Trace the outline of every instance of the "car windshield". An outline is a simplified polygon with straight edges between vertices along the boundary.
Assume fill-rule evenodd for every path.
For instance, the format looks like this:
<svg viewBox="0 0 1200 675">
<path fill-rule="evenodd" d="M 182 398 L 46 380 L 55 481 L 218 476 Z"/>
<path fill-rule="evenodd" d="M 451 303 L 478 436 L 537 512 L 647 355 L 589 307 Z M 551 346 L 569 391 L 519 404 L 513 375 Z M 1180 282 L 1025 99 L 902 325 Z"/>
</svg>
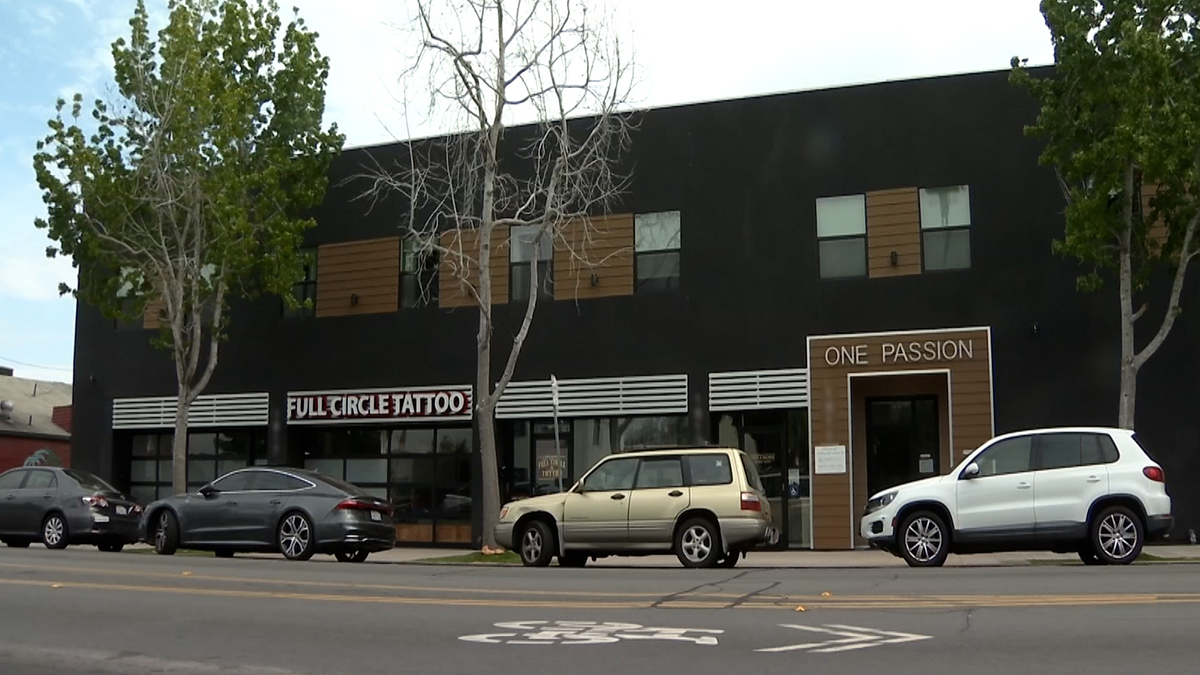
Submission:
<svg viewBox="0 0 1200 675">
<path fill-rule="evenodd" d="M 89 490 L 118 492 L 116 489 L 98 477 L 88 473 L 72 469 L 64 469 L 63 473 L 73 479 L 82 489 Z"/>
<path fill-rule="evenodd" d="M 741 461 L 748 484 L 755 490 L 764 493 L 764 489 L 753 461 L 744 453 L 740 453 Z"/>
</svg>

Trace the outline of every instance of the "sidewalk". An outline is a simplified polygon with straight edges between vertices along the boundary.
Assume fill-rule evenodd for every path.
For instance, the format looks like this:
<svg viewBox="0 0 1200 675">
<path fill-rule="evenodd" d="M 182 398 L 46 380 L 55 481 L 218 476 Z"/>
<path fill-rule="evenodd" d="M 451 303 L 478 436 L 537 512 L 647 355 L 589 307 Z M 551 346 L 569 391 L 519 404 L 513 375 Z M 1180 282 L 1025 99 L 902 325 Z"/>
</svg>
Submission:
<svg viewBox="0 0 1200 675">
<path fill-rule="evenodd" d="M 738 563 L 738 568 L 868 568 L 908 567 L 905 561 L 885 552 L 872 550 L 836 551 L 797 551 L 753 551 Z M 1033 552 L 964 555 L 951 555 L 946 562 L 946 567 L 974 567 L 1027 566 L 1033 564 L 1068 563 L 1081 564 L 1077 555 Z M 473 551 L 465 549 L 397 548 L 389 551 L 372 554 L 370 562 L 420 564 L 423 559 L 465 555 Z M 1147 546 L 1143 552 L 1143 561 L 1184 562 L 1200 563 L 1200 545 Z M 657 555 L 641 557 L 611 557 L 589 562 L 588 566 L 605 567 L 660 567 L 677 568 L 681 565 L 674 556 Z"/>
</svg>

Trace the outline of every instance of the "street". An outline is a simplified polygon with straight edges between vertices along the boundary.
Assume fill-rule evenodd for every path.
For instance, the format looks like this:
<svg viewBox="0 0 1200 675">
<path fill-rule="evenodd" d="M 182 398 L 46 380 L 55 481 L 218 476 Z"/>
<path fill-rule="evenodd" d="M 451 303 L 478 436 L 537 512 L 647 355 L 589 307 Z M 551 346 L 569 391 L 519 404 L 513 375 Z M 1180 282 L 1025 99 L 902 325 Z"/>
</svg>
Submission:
<svg viewBox="0 0 1200 675">
<path fill-rule="evenodd" d="M 605 567 L 540 569 L 399 564 L 340 564 L 323 555 L 303 564 L 274 559 L 100 553 L 87 546 L 52 552 L 36 546 L 24 550 L 0 549 L 0 589 L 4 616 L 0 639 L 0 672 L 6 675 L 196 673 L 291 675 L 384 673 L 404 675 L 553 672 L 592 674 L 670 672 L 961 673 L 1195 673 L 1194 630 L 1200 623 L 1200 568 L 1193 564 L 1136 565 L 1128 567 L 1051 566 L 929 569 L 766 569 L 700 570 Z"/>
</svg>

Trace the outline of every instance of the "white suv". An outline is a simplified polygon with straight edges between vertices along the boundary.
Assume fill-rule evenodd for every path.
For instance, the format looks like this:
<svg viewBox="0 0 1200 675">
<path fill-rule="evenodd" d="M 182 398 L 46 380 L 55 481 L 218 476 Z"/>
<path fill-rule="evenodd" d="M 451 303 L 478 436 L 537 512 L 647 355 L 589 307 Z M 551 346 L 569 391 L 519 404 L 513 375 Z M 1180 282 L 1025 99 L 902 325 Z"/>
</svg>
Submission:
<svg viewBox="0 0 1200 675">
<path fill-rule="evenodd" d="M 1138 557 L 1145 542 L 1163 537 L 1172 527 L 1171 497 L 1166 492 L 1164 470 L 1141 448 L 1132 431 L 1113 428 L 1077 427 L 1029 430 L 997 436 L 974 451 L 949 474 L 903 484 L 872 495 L 861 518 L 860 531 L 873 548 L 881 548 L 905 559 L 911 567 L 941 566 L 949 554 L 984 553 L 1007 551 L 1047 550 L 1059 553 L 1077 552 L 1085 564 L 1128 564 Z"/>
</svg>

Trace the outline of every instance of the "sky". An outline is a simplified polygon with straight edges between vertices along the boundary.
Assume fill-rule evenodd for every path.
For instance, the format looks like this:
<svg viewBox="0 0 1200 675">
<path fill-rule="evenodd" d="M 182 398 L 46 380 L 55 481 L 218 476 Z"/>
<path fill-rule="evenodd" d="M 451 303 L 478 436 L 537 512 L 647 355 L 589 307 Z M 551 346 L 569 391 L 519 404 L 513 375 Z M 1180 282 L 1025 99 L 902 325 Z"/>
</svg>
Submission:
<svg viewBox="0 0 1200 675">
<path fill-rule="evenodd" d="M 1012 56 L 1028 58 L 1032 64 L 1050 63 L 1054 58 L 1038 0 L 719 0 L 610 0 L 627 35 L 631 33 L 641 82 L 636 103 L 642 108 L 906 78 L 1006 69 Z M 0 365 L 12 367 L 19 377 L 69 382 L 72 378 L 75 302 L 58 294 L 59 282 L 74 283 L 75 275 L 69 261 L 44 256 L 50 241 L 33 223 L 45 211 L 31 162 L 37 140 L 43 138 L 57 98 L 80 92 L 90 102 L 111 84 L 111 43 L 127 33 L 136 0 L 0 0 Z M 404 90 L 398 83 L 403 64 L 409 0 L 281 0 L 283 10 L 298 7 L 307 24 L 320 33 L 319 47 L 332 61 L 327 90 L 327 121 L 336 121 L 351 147 L 444 132 L 424 115 L 406 115 Z M 165 23 L 165 0 L 147 0 L 153 25 Z"/>
</svg>

